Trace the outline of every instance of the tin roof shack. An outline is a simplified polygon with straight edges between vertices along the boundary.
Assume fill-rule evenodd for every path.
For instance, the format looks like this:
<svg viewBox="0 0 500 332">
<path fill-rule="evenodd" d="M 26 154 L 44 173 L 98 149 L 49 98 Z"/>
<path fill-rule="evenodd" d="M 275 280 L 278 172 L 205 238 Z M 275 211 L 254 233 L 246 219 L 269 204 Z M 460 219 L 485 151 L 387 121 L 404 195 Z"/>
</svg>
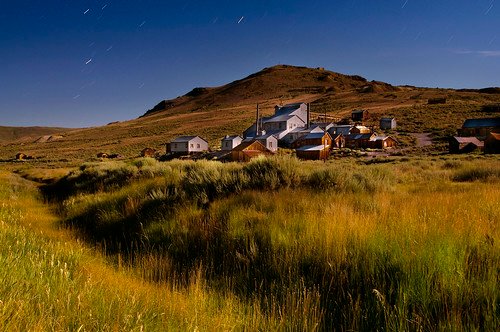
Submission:
<svg viewBox="0 0 500 332">
<path fill-rule="evenodd" d="M 240 144 L 234 148 L 231 152 L 231 157 L 232 161 L 241 162 L 247 162 L 251 159 L 258 156 L 262 155 L 269 156 L 274 154 L 263 145 L 260 141 L 253 140 L 251 141 L 245 141 Z"/>
<path fill-rule="evenodd" d="M 397 146 L 397 140 L 390 136 L 376 136 L 368 142 L 368 147 L 375 149 L 381 149 L 392 148 Z"/>
<path fill-rule="evenodd" d="M 221 141 L 221 150 L 224 151 L 230 151 L 240 144 L 242 144 L 241 143 L 243 139 L 239 135 L 235 135 L 231 136 L 226 135 Z"/>
<path fill-rule="evenodd" d="M 500 133 L 500 117 L 496 117 L 494 118 L 485 118 L 467 119 L 464 123 L 462 127 L 458 132 L 460 137 L 476 137 L 484 140 L 491 132 Z"/>
<path fill-rule="evenodd" d="M 500 154 L 500 133 L 490 133 L 484 142 L 484 152 L 487 154 Z"/>
<path fill-rule="evenodd" d="M 298 140 L 293 144 L 296 149 L 296 153 L 298 158 L 302 159 L 315 160 L 325 160 L 329 158 L 332 142 L 332 138 L 329 133 L 321 130 L 321 132 L 312 132 L 302 138 Z"/>
<path fill-rule="evenodd" d="M 483 150 L 484 146 L 484 143 L 475 137 L 451 137 L 449 144 L 449 153 L 469 153 L 479 149 L 479 150 Z"/>
<path fill-rule="evenodd" d="M 389 130 L 394 129 L 398 126 L 394 117 L 382 117 L 380 120 L 380 129 L 385 130 Z"/>
<path fill-rule="evenodd" d="M 208 142 L 199 136 L 181 136 L 176 138 L 169 143 L 167 143 L 166 149 L 167 153 L 186 154 L 190 154 L 204 152 L 209 150 Z"/>
<path fill-rule="evenodd" d="M 351 117 L 352 121 L 357 122 L 362 122 L 368 119 L 369 119 L 369 112 L 366 110 L 354 110 L 353 112 L 352 110 Z"/>
<path fill-rule="evenodd" d="M 364 134 L 350 134 L 346 136 L 345 137 L 345 146 L 348 148 L 355 149 L 368 148 L 370 143 L 368 142 L 371 140 L 375 138 L 377 134 L 373 133 L 368 133 Z"/>
</svg>

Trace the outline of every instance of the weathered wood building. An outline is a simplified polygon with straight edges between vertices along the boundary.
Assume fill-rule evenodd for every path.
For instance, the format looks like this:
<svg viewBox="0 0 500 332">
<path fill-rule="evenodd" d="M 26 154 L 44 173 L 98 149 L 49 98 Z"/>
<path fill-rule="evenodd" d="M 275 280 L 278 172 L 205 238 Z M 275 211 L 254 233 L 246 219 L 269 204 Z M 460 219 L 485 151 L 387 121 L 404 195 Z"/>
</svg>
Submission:
<svg viewBox="0 0 500 332">
<path fill-rule="evenodd" d="M 273 155 L 273 152 L 267 149 L 263 144 L 258 141 L 253 140 L 249 141 L 243 142 L 234 148 L 231 152 L 231 160 L 238 162 L 248 162 L 253 158 L 262 155 L 268 156 Z"/>
<path fill-rule="evenodd" d="M 382 117 L 380 120 L 380 129 L 384 130 L 388 130 L 395 129 L 397 126 L 396 119 L 393 117 Z"/>
<path fill-rule="evenodd" d="M 490 133 L 484 142 L 484 152 L 488 154 L 500 154 L 500 133 Z"/>
<path fill-rule="evenodd" d="M 476 150 L 483 150 L 484 146 L 484 142 L 481 141 L 475 137 L 455 137 L 450 138 L 449 145 L 449 153 L 468 153 L 472 152 Z"/>
<path fill-rule="evenodd" d="M 458 131 L 460 137 L 476 137 L 481 139 L 485 139 L 491 132 L 500 133 L 500 117 L 496 117 L 494 118 L 483 118 L 467 119 L 462 126 L 462 128 Z"/>
<path fill-rule="evenodd" d="M 352 110 L 351 117 L 352 121 L 357 122 L 362 122 L 368 119 L 369 119 L 370 115 L 368 111 L 366 110 L 354 110 L 353 112 Z"/>
</svg>

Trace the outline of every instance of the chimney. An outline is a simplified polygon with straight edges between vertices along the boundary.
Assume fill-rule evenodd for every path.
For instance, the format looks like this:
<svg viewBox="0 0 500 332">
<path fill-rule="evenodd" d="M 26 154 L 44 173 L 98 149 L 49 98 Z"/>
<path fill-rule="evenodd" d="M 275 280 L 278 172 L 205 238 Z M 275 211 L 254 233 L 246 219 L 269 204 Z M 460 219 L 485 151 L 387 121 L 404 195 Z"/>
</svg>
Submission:
<svg viewBox="0 0 500 332">
<path fill-rule="evenodd" d="M 306 128 L 309 129 L 310 125 L 310 103 L 307 103 L 307 113 Z"/>
<path fill-rule="evenodd" d="M 260 129 L 259 122 L 260 115 L 259 112 L 259 104 L 257 104 L 256 109 L 256 136 L 259 136 Z"/>
</svg>

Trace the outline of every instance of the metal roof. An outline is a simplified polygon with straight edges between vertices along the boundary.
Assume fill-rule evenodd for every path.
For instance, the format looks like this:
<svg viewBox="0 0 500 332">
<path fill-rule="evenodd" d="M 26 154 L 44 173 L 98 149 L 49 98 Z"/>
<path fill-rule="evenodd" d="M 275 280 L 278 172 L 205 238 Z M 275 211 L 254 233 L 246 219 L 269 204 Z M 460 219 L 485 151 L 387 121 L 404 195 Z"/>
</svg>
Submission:
<svg viewBox="0 0 500 332">
<path fill-rule="evenodd" d="M 500 117 L 495 117 L 497 118 L 483 118 L 469 119 L 465 120 L 464 124 L 463 124 L 462 128 L 467 128 L 488 127 L 500 127 Z"/>
<path fill-rule="evenodd" d="M 231 141 L 237 138 L 240 138 L 241 140 L 241 136 L 237 135 L 234 135 L 230 136 L 226 136 L 221 140 L 231 140 Z"/>
<path fill-rule="evenodd" d="M 198 136 L 180 136 L 171 141 L 171 143 L 183 143 L 188 142 L 198 137 L 199 138 L 206 142 L 207 141 Z"/>
<path fill-rule="evenodd" d="M 330 146 L 318 145 L 305 145 L 307 146 L 303 146 L 296 149 L 298 151 L 320 151 L 328 148 Z"/>
<path fill-rule="evenodd" d="M 269 122 L 282 122 L 287 121 L 292 118 L 298 116 L 294 115 L 282 114 L 284 115 L 277 115 L 264 120 L 262 121 L 266 123 Z"/>
<path fill-rule="evenodd" d="M 302 139 L 321 139 L 325 134 L 325 132 L 312 132 L 308 134 Z"/>
<path fill-rule="evenodd" d="M 346 136 L 347 139 L 352 140 L 366 139 L 370 139 L 371 138 L 373 134 L 369 133 L 370 134 L 350 134 Z"/>
<path fill-rule="evenodd" d="M 484 143 L 479 140 L 475 137 L 455 137 L 457 136 L 453 137 L 458 143 L 462 144 L 469 143 L 473 143 L 478 146 L 482 146 Z"/>
</svg>

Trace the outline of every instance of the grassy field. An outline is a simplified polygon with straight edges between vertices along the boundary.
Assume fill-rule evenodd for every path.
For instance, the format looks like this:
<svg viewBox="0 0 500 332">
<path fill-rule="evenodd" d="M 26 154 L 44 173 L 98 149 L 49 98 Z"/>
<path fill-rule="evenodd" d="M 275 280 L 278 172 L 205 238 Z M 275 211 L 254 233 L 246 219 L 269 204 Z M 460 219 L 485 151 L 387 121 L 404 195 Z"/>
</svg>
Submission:
<svg viewBox="0 0 500 332">
<path fill-rule="evenodd" d="M 189 284 L 181 285 L 175 280 L 165 280 L 161 283 L 149 283 L 121 264 L 113 264 L 98 251 L 91 249 L 73 236 L 71 232 L 60 228 L 60 221 L 42 201 L 37 189 L 29 182 L 6 172 L 0 173 L 0 331 L 122 331 L 207 330 L 278 329 L 282 323 L 279 317 L 264 316 L 259 310 L 239 301 L 233 294 L 210 290 L 198 270 L 194 268 L 189 274 Z"/>
<path fill-rule="evenodd" d="M 226 323 L 223 329 L 323 330 L 494 330 L 500 325 L 500 245 L 500 165 L 498 157 L 472 156 L 398 157 L 363 160 L 348 159 L 328 162 L 302 162 L 290 157 L 255 160 L 247 164 L 225 164 L 204 161 L 159 163 L 151 159 L 139 159 L 132 162 L 89 163 L 44 190 L 46 197 L 57 203 L 63 223 L 82 239 L 104 253 L 113 266 L 151 287 L 174 285 L 189 295 L 191 289 L 203 285 L 204 298 L 209 303 L 217 302 Z M 198 315 L 202 321 L 217 321 L 213 312 L 208 309 Z M 231 308 L 229 318 L 225 313 L 224 308 Z"/>
</svg>

